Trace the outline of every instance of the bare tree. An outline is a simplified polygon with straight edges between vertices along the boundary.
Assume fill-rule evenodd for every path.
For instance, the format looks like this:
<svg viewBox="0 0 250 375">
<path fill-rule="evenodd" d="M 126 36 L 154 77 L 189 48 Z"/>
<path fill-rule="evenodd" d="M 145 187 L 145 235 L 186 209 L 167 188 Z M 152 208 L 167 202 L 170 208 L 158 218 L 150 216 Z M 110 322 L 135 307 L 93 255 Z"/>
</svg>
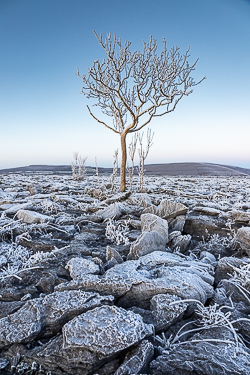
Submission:
<svg viewBox="0 0 250 375">
<path fill-rule="evenodd" d="M 131 42 L 127 41 L 122 45 L 121 40 L 114 35 L 113 41 L 110 32 L 104 40 L 101 35 L 94 34 L 107 55 L 107 59 L 102 61 L 96 60 L 89 69 L 88 75 L 81 75 L 77 69 L 77 75 L 83 79 L 82 93 L 88 98 L 92 98 L 96 100 L 95 106 L 99 106 L 104 114 L 113 118 L 113 124 L 101 120 L 94 115 L 88 105 L 87 107 L 92 117 L 97 121 L 116 133 L 120 135 L 122 155 L 120 183 L 120 190 L 124 192 L 126 185 L 126 163 L 127 159 L 126 140 L 127 134 L 139 131 L 150 122 L 153 117 L 161 116 L 174 111 L 181 98 L 193 92 L 193 87 L 199 84 L 205 77 L 196 83 L 190 75 L 194 70 L 198 60 L 190 65 L 188 61 L 189 56 L 189 47 L 184 56 L 180 54 L 179 47 L 174 47 L 167 51 L 166 39 L 163 39 L 163 48 L 161 53 L 157 56 L 157 42 L 150 37 L 148 44 L 143 41 L 143 52 L 130 50 Z"/>
</svg>

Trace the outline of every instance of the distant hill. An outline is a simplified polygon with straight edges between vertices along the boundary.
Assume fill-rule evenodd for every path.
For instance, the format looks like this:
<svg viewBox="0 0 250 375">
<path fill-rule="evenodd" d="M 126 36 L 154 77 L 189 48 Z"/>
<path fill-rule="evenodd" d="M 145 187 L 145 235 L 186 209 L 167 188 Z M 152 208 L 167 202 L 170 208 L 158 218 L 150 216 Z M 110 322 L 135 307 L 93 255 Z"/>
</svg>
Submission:
<svg viewBox="0 0 250 375">
<path fill-rule="evenodd" d="M 145 166 L 146 174 L 151 175 L 158 175 L 181 176 L 235 176 L 250 175 L 250 169 L 243 168 L 239 167 L 229 166 L 217 164 L 207 163 L 168 163 L 166 164 L 150 164 Z"/>
<path fill-rule="evenodd" d="M 233 166 L 229 166 L 217 164 L 207 163 L 166 163 L 164 164 L 151 164 L 145 165 L 146 175 L 155 175 L 159 176 L 163 175 L 174 176 L 239 176 L 250 175 L 250 169 Z M 5 169 L 0 170 L 0 174 L 17 173 L 35 173 L 58 174 L 71 174 L 71 165 L 31 165 L 27 166 Z M 112 174 L 112 168 L 105 168 L 99 167 L 99 174 Z M 95 167 L 87 166 L 86 168 L 87 174 L 92 175 L 96 173 Z"/>
</svg>

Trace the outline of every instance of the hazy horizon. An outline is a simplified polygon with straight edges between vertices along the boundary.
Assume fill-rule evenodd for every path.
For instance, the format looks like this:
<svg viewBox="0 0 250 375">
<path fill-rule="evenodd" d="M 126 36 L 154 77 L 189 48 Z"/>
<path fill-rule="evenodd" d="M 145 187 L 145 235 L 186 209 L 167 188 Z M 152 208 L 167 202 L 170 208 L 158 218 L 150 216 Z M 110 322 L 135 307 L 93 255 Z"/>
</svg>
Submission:
<svg viewBox="0 0 250 375">
<path fill-rule="evenodd" d="M 82 74 L 87 73 L 94 60 L 105 58 L 103 52 L 94 35 L 93 30 L 100 34 L 115 33 L 123 42 L 127 39 L 132 42 L 131 50 L 142 50 L 142 40 L 148 41 L 151 34 L 158 42 L 158 53 L 162 48 L 162 37 L 166 39 L 168 48 L 178 45 L 183 55 L 190 45 L 190 63 L 200 58 L 192 75 L 197 82 L 205 75 L 206 80 L 196 87 L 191 95 L 182 99 L 174 112 L 152 120 L 149 126 L 154 133 L 154 143 L 145 164 L 192 162 L 212 163 L 250 168 L 249 140 L 250 136 L 250 47 L 250 0 L 244 0 L 156 0 L 153 5 L 149 0 L 119 2 L 112 0 L 108 2 L 75 0 L 13 0 L 0 2 L 0 45 L 1 49 L 0 70 L 0 130 L 0 169 L 32 165 L 70 165 L 73 159 L 73 153 L 78 151 L 81 156 L 88 156 L 86 164 L 95 166 L 95 157 L 99 166 L 112 167 L 114 150 L 119 149 L 119 163 L 121 158 L 120 137 L 92 119 L 86 107 L 95 103 L 81 95 L 82 80 L 76 76 L 77 66 Z"/>
</svg>

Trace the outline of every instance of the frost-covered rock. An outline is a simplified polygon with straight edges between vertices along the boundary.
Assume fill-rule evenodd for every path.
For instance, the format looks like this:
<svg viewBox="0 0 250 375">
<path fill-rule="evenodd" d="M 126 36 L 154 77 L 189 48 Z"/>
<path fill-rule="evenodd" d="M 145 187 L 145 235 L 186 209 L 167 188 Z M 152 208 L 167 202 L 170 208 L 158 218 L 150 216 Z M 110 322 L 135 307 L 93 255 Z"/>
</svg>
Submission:
<svg viewBox="0 0 250 375">
<path fill-rule="evenodd" d="M 183 229 L 186 234 L 189 234 L 194 237 L 200 239 L 207 238 L 208 234 L 210 235 L 217 234 L 225 238 L 230 231 L 228 227 L 226 225 L 226 221 L 222 219 L 204 215 L 195 215 L 191 214 L 187 216 L 184 227 Z"/>
<path fill-rule="evenodd" d="M 128 203 L 133 204 L 131 205 L 136 205 L 144 207 L 144 208 L 152 206 L 152 202 L 150 197 L 148 194 L 144 193 L 132 193 L 128 199 Z"/>
<path fill-rule="evenodd" d="M 174 231 L 178 231 L 183 232 L 183 230 L 185 223 L 186 219 L 186 215 L 179 215 L 179 216 L 168 219 L 169 231 L 170 232 Z"/>
<path fill-rule="evenodd" d="M 181 374 L 249 374 L 249 369 L 246 364 L 250 355 L 244 356 L 239 338 L 239 352 L 233 352 L 236 337 L 228 327 L 220 327 L 216 330 L 196 331 L 183 335 L 172 344 L 171 334 L 201 328 L 201 320 L 197 321 L 197 311 L 203 305 L 185 299 L 197 300 L 205 305 L 211 319 L 215 308 L 220 309 L 232 321 L 238 335 L 250 343 L 249 302 L 250 297 L 249 257 L 242 258 L 249 250 L 248 234 L 250 209 L 249 200 L 249 178 L 193 177 L 160 177 L 144 176 L 146 194 L 132 193 L 128 198 L 126 193 L 119 193 L 112 196 L 107 176 L 101 175 L 102 190 L 98 189 L 97 176 L 87 176 L 85 181 L 79 182 L 66 175 L 34 175 L 10 174 L 0 176 L 0 282 L 0 341 L 3 349 L 1 353 L 0 368 L 2 373 L 20 372 L 22 366 L 42 366 L 45 371 L 56 375 L 125 374 L 145 373 L 174 375 Z M 141 232 L 161 236 L 167 234 L 161 223 L 168 224 L 168 248 L 164 248 L 142 255 L 144 251 L 151 251 L 153 246 L 145 244 L 136 260 L 126 260 L 130 245 L 115 244 L 107 247 L 106 224 L 102 212 L 113 218 L 123 217 L 116 225 L 126 224 L 126 237 L 136 245 Z M 23 223 L 6 210 L 13 209 L 46 214 L 54 223 Z M 130 319 L 132 313 L 141 319 L 141 326 L 153 326 L 157 336 L 146 339 L 139 335 L 132 343 L 127 340 L 139 320 Z M 30 195 L 26 188 L 30 183 L 37 187 L 39 194 Z M 69 346 L 61 332 L 68 326 Z M 98 307 L 115 303 L 115 308 L 102 310 Z M 21 356 L 21 362 L 15 370 L 10 366 L 19 360 L 18 352 Z M 155 349 L 152 363 L 152 344 L 163 346 Z M 34 269 L 20 269 L 26 265 L 38 267 Z M 231 229 L 238 230 L 236 241 Z M 21 206 L 32 202 L 32 208 Z M 146 366 L 151 360 L 151 370 Z"/>
<path fill-rule="evenodd" d="M 197 374 L 201 374 L 217 375 L 221 374 L 226 375 L 245 375 L 250 373 L 250 350 L 246 347 L 240 344 L 237 352 L 236 344 L 229 344 L 234 342 L 234 334 L 226 327 L 217 327 L 219 328 L 204 329 L 201 333 L 197 333 L 192 336 L 190 340 L 187 340 L 185 344 L 177 345 L 172 348 L 165 351 L 163 355 L 159 356 L 156 360 L 152 361 L 150 365 L 151 374 L 156 375 L 167 375 L 183 374 L 188 375 Z"/>
<path fill-rule="evenodd" d="M 106 363 L 110 363 L 111 359 L 117 355 L 122 351 L 134 346 L 146 337 L 153 335 L 153 326 L 145 324 L 139 315 L 114 306 L 103 306 L 103 308 L 97 308 L 80 315 L 64 325 L 62 334 L 53 338 L 46 344 L 42 347 L 38 347 L 26 353 L 26 357 L 39 363 L 48 371 L 58 374 L 64 374 L 62 373 L 87 375 L 95 372 Z M 139 363 L 143 362 L 141 358 Z"/>
<path fill-rule="evenodd" d="M 150 232 L 143 232 L 131 246 L 130 249 L 127 259 L 131 260 L 134 259 L 138 259 L 139 257 L 155 251 L 164 251 L 166 242 L 163 236 L 154 230 Z"/>
<path fill-rule="evenodd" d="M 37 194 L 37 190 L 36 186 L 32 183 L 27 186 L 27 190 L 28 190 L 31 196 L 33 196 Z"/>
<path fill-rule="evenodd" d="M 197 206 L 192 209 L 197 212 L 202 214 L 203 215 L 214 216 L 218 216 L 221 212 L 221 211 L 215 208 L 199 206 Z"/>
<path fill-rule="evenodd" d="M 215 256 L 211 253 L 207 251 L 202 251 L 200 254 L 200 259 L 211 264 L 216 265 L 217 263 Z"/>
<path fill-rule="evenodd" d="M 125 200 L 130 196 L 131 192 L 129 191 L 127 192 L 120 192 L 107 199 L 106 198 L 106 203 L 111 204 L 116 202 L 120 202 Z"/>
<path fill-rule="evenodd" d="M 77 234 L 74 238 L 70 244 L 70 249 L 72 254 L 76 255 L 80 255 L 79 256 L 83 254 L 86 255 L 91 255 L 91 251 L 89 249 L 86 244 L 86 233 L 82 232 L 84 233 Z M 94 236 L 93 234 L 92 239 Z"/>
<path fill-rule="evenodd" d="M 142 214 L 141 217 L 141 226 L 142 232 L 150 232 L 155 231 L 161 235 L 164 239 L 165 241 L 165 245 L 168 241 L 168 223 L 166 220 L 162 219 L 156 215 L 152 214 Z"/>
<path fill-rule="evenodd" d="M 112 295 L 116 298 L 120 297 L 118 302 L 119 306 L 126 308 L 136 306 L 143 308 L 148 308 L 150 303 L 151 298 L 158 294 L 169 294 L 178 296 L 185 299 L 190 298 L 198 300 L 205 304 L 207 298 L 212 298 L 213 292 L 213 286 L 214 279 L 212 275 L 213 267 L 203 262 L 183 260 L 180 256 L 167 252 L 155 251 L 136 260 L 127 261 L 121 264 L 117 264 L 106 272 L 103 276 L 93 275 L 86 275 L 84 279 L 76 280 L 61 284 L 54 288 L 58 291 L 76 289 L 88 291 L 95 291 L 104 295 Z"/>
<path fill-rule="evenodd" d="M 24 202 L 26 203 L 14 204 L 10 206 L 10 207 L 5 210 L 5 213 L 11 215 L 15 214 L 20 210 L 30 210 L 34 207 L 33 206 L 32 202 Z"/>
<path fill-rule="evenodd" d="M 159 294 L 154 296 L 153 296 L 150 302 L 150 308 L 152 315 L 153 319 L 153 323 L 155 327 L 156 332 L 164 331 L 171 326 L 178 320 L 181 319 L 188 306 L 188 303 L 178 303 L 171 305 L 171 303 L 183 300 L 175 295 L 167 294 Z"/>
<path fill-rule="evenodd" d="M 70 274 L 70 276 L 74 279 L 79 279 L 83 278 L 87 274 L 98 274 L 100 271 L 99 265 L 98 265 L 91 260 L 77 257 L 78 258 L 72 258 L 67 264 L 65 268 L 69 270 Z"/>
<path fill-rule="evenodd" d="M 138 344 L 135 348 L 133 348 L 127 353 L 125 358 L 122 364 L 116 371 L 114 375 L 137 374 L 141 374 L 145 371 L 147 371 L 147 367 L 148 363 L 152 360 L 154 353 L 154 349 L 153 344 L 146 340 L 143 340 L 142 342 Z"/>
<path fill-rule="evenodd" d="M 71 320 L 71 321 L 64 325 L 62 332 L 64 341 L 64 348 L 71 347 L 76 347 L 92 351 L 103 357 L 108 357 L 135 344 L 144 338 L 153 334 L 153 326 L 144 324 L 142 318 L 138 315 L 124 309 L 113 306 L 101 306 L 103 307 L 98 307 Z"/>
<path fill-rule="evenodd" d="M 177 322 L 182 319 L 184 313 L 189 309 L 189 302 L 183 302 L 182 298 L 178 297 L 178 296 L 166 293 L 167 294 L 158 294 L 152 297 L 150 304 L 150 309 L 145 309 L 135 306 L 131 307 L 130 310 L 142 316 L 144 322 L 148 324 L 153 324 L 155 328 L 155 332 L 158 333 L 167 330 Z"/>
<path fill-rule="evenodd" d="M 0 320 L 8 315 L 15 313 L 18 309 L 19 309 L 26 303 L 22 301 L 12 301 L 10 302 L 0 302 Z"/>
<path fill-rule="evenodd" d="M 24 210 L 19 210 L 17 213 L 17 218 L 23 222 L 29 224 L 43 223 L 46 222 L 53 221 L 53 219 L 51 216 L 45 215 L 39 213 L 34 211 Z"/>
<path fill-rule="evenodd" d="M 78 201 L 70 196 L 68 195 L 56 195 L 52 194 L 50 197 L 52 201 L 68 205 L 69 204 L 75 206 L 73 205 L 78 205 Z"/>
<path fill-rule="evenodd" d="M 215 283 L 217 284 L 223 279 L 228 279 L 232 277 L 234 275 L 235 269 L 239 269 L 244 266 L 246 265 L 250 265 L 250 259 L 247 257 L 242 258 L 230 257 L 224 257 L 218 261 L 218 264 L 216 268 L 215 277 Z"/>
<path fill-rule="evenodd" d="M 236 238 L 241 242 L 243 246 L 242 247 L 246 250 L 248 250 L 248 254 L 250 255 L 250 227 L 243 227 L 239 229 L 238 229 Z"/>
<path fill-rule="evenodd" d="M 68 321 L 77 315 L 106 303 L 113 303 L 113 297 L 111 296 L 103 297 L 96 293 L 77 291 L 67 291 L 65 292 L 58 292 L 52 293 L 43 298 L 34 299 L 25 303 L 26 304 L 16 312 L 1 319 L 0 320 L 0 348 L 3 348 L 9 345 L 22 342 L 26 343 L 31 341 L 38 336 L 42 332 L 43 336 L 54 334 L 60 331 L 61 327 Z"/>
<path fill-rule="evenodd" d="M 123 259 L 117 250 L 109 246 L 107 246 L 106 251 L 106 260 L 108 261 L 112 259 L 112 258 L 116 259 L 117 263 L 123 263 Z"/>
<path fill-rule="evenodd" d="M 122 214 L 122 206 L 118 203 L 112 203 L 107 207 L 102 210 L 98 211 L 97 210 L 97 214 L 101 216 L 103 220 L 110 219 L 114 219 L 116 220 L 120 218 Z"/>
<path fill-rule="evenodd" d="M 17 192 L 6 192 L 0 191 L 0 205 L 5 204 L 11 203 L 14 199 L 15 201 L 16 195 L 17 197 Z"/>
<path fill-rule="evenodd" d="M 141 282 L 133 284 L 133 287 L 119 299 L 119 306 L 129 307 L 135 305 L 143 308 L 147 308 L 149 301 L 154 296 L 158 294 L 169 294 L 176 295 L 184 299 L 195 299 L 205 303 L 206 299 L 212 297 L 213 293 L 213 287 L 198 275 L 187 269 L 181 269 L 178 267 L 172 267 L 168 269 L 167 268 L 165 273 L 156 278 L 142 278 Z"/>
<path fill-rule="evenodd" d="M 171 200 L 163 199 L 158 207 L 158 215 L 162 218 L 167 220 L 171 218 L 179 216 L 184 214 L 188 211 L 188 207 L 187 207 L 181 203 L 177 202 L 169 201 Z"/>
<path fill-rule="evenodd" d="M 232 216 L 235 221 L 238 222 L 246 223 L 250 223 L 250 212 L 239 211 L 235 210 L 236 211 L 232 211 Z"/>
</svg>

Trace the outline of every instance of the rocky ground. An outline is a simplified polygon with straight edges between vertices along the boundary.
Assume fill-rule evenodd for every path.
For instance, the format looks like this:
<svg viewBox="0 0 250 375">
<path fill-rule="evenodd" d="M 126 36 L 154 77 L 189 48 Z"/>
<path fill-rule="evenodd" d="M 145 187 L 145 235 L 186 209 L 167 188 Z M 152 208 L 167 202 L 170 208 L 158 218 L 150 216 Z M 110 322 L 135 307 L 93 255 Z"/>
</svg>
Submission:
<svg viewBox="0 0 250 375">
<path fill-rule="evenodd" d="M 132 192 L 119 193 L 118 188 L 112 192 L 108 177 L 87 176 L 85 181 L 75 181 L 69 176 L 18 173 L 0 175 L 0 374 L 81 375 L 89 374 L 108 375 L 136 374 L 203 375 L 223 374 L 246 375 L 250 372 L 250 177 L 145 177 L 144 192 L 138 192 L 136 177 Z"/>
</svg>

